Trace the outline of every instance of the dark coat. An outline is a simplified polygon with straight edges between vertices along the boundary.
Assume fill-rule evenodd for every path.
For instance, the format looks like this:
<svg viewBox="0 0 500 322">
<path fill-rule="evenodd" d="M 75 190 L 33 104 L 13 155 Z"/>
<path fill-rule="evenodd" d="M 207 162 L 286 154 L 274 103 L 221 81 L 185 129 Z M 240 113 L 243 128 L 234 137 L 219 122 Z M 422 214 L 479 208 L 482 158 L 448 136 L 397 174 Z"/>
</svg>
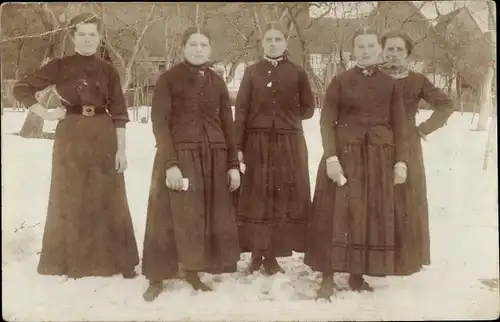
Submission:
<svg viewBox="0 0 500 322">
<path fill-rule="evenodd" d="M 26 75 L 14 86 L 14 96 L 27 107 L 36 103 L 35 93 L 51 85 L 55 85 L 57 91 L 67 102 L 62 102 L 67 111 L 67 116 L 57 124 L 52 157 L 52 173 L 46 222 L 43 237 L 43 245 L 38 270 L 39 274 L 58 275 L 66 275 L 70 277 L 97 276 L 108 276 L 120 273 L 130 273 L 139 262 L 138 251 L 126 194 L 124 176 L 115 171 L 115 157 L 117 150 L 116 127 L 123 127 L 129 119 L 117 71 L 112 65 L 94 56 L 76 55 L 54 59 L 32 74 Z M 97 115 L 89 117 L 81 115 L 83 105 L 95 105 Z"/>
<path fill-rule="evenodd" d="M 178 164 L 175 149 L 194 144 L 199 144 L 207 140 L 212 145 L 220 146 L 228 149 L 228 165 L 233 168 L 238 168 L 237 151 L 234 136 L 232 111 L 227 87 L 222 78 L 209 68 L 204 69 L 205 76 L 200 79 L 198 69 L 185 63 L 180 63 L 161 75 L 156 83 L 152 106 L 152 115 L 153 129 L 159 153 L 166 161 L 166 168 Z"/>
<path fill-rule="evenodd" d="M 393 78 L 377 69 L 370 75 L 364 75 L 363 70 L 357 66 L 334 77 L 327 90 L 320 120 L 324 154 L 318 169 L 314 198 L 308 236 L 308 247 L 304 261 L 315 270 L 326 272 L 344 272 L 380 276 L 397 274 L 396 259 L 397 232 L 395 227 L 402 218 L 396 210 L 395 203 L 393 167 L 397 161 L 408 161 L 407 123 L 401 90 Z M 348 183 L 340 187 L 328 178 L 326 172 L 326 158 L 337 155 Z"/>
<path fill-rule="evenodd" d="M 157 151 L 154 162 L 148 206 L 143 258 L 143 273 L 149 280 L 160 280 L 176 277 L 179 262 L 185 271 L 203 271 L 212 273 L 233 272 L 240 257 L 236 221 L 231 196 L 228 185 L 228 170 L 239 166 L 233 130 L 232 112 L 227 88 L 221 77 L 208 68 L 198 68 L 182 62 L 162 74 L 156 83 L 152 106 L 152 116 L 153 130 L 157 145 Z M 174 165 L 179 167 L 184 177 L 190 180 L 188 191 L 176 192 L 166 187 L 166 170 Z"/>
<path fill-rule="evenodd" d="M 109 63 L 95 56 L 85 56 L 77 54 L 51 60 L 35 73 L 24 76 L 15 86 L 13 92 L 15 97 L 28 108 L 37 102 L 34 93 L 54 84 L 58 94 L 62 97 L 61 101 L 69 114 L 81 114 L 83 105 L 92 105 L 96 107 L 96 113 L 109 113 L 117 127 L 124 127 L 129 120 L 128 113 L 117 70 Z"/>
<path fill-rule="evenodd" d="M 249 131 L 263 129 L 291 130 L 302 130 L 301 121 L 312 117 L 314 113 L 314 99 L 306 72 L 301 67 L 286 59 L 275 68 L 266 60 L 262 60 L 246 68 L 243 77 L 236 100 L 235 127 L 238 148 L 242 149 L 245 145 L 246 136 Z"/>
<path fill-rule="evenodd" d="M 247 170 L 243 176 L 241 191 L 237 199 L 238 209 L 237 216 L 239 227 L 240 243 L 243 251 L 262 252 L 276 256 L 289 256 L 294 251 L 303 252 L 305 248 L 305 233 L 311 202 L 307 148 L 302 129 L 302 120 L 310 118 L 314 113 L 314 100 L 306 73 L 302 68 L 285 58 L 275 66 L 266 60 L 262 60 L 246 68 L 236 101 L 235 119 L 238 148 L 244 152 L 244 161 Z"/>
<path fill-rule="evenodd" d="M 397 188 L 397 200 L 405 217 L 400 228 L 401 233 L 400 242 L 397 249 L 399 262 L 397 266 L 401 274 L 411 274 L 419 271 L 422 265 L 430 265 L 430 249 L 429 216 L 424 162 L 422 150 L 422 141 L 419 132 L 425 135 L 430 134 L 444 125 L 454 110 L 454 105 L 452 100 L 429 81 L 425 75 L 410 71 L 408 77 L 397 80 L 403 92 L 406 115 L 408 122 L 408 135 L 409 149 L 408 172 L 406 184 Z M 421 98 L 430 104 L 434 111 L 429 118 L 417 126 L 416 121 L 416 115 L 419 109 L 419 105 Z"/>
</svg>

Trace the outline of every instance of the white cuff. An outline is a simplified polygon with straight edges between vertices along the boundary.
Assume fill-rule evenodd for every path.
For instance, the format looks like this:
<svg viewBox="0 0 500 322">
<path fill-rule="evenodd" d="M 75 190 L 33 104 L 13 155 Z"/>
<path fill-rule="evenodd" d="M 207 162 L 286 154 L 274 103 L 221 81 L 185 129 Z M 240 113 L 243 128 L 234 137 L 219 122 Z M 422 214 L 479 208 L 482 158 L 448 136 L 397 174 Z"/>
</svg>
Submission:
<svg viewBox="0 0 500 322">
<path fill-rule="evenodd" d="M 398 161 L 394 166 L 394 168 L 404 168 L 406 171 L 407 167 L 407 164 L 403 161 Z"/>
<path fill-rule="evenodd" d="M 338 157 L 336 156 L 332 156 L 326 159 L 326 163 L 340 163 Z"/>
</svg>

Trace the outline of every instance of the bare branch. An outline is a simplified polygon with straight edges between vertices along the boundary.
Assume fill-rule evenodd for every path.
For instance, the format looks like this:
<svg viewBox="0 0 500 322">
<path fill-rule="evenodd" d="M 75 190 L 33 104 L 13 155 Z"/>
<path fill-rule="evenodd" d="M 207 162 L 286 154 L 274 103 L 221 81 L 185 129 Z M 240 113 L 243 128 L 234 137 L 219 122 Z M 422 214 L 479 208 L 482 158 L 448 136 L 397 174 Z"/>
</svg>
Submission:
<svg viewBox="0 0 500 322">
<path fill-rule="evenodd" d="M 436 1 L 434 1 L 434 4 L 437 15 L 439 17 L 442 15 L 438 5 L 438 2 Z"/>
<path fill-rule="evenodd" d="M 117 57 L 120 62 L 121 67 L 125 67 L 125 61 L 123 57 L 120 53 L 112 44 L 112 43 L 109 38 L 108 33 L 106 21 L 106 15 L 104 5 L 104 3 L 100 3 L 101 10 L 102 14 L 102 22 L 105 27 L 104 28 L 104 37 L 106 40 L 106 44 L 112 53 Z"/>
<path fill-rule="evenodd" d="M 333 3 L 329 2 L 331 3 L 328 3 L 328 10 L 327 10 L 319 16 L 312 19 L 310 19 L 310 21 L 307 27 L 305 28 L 307 29 L 311 28 L 313 24 L 317 24 L 320 20 L 326 16 L 331 13 L 333 7 Z"/>
<path fill-rule="evenodd" d="M 253 9 L 254 17 L 256 29 L 258 30 L 261 39 L 263 36 L 263 34 L 261 26 L 261 22 L 258 15 L 257 10 L 255 5 L 254 4 Z"/>
<path fill-rule="evenodd" d="M 8 37 L 10 38 L 0 40 L 0 44 L 15 40 L 33 38 L 43 37 L 55 33 L 73 28 L 77 25 L 75 24 L 76 25 L 66 26 L 68 27 L 59 28 L 49 31 L 37 34 L 29 35 L 25 35 L 13 37 Z M 98 16 L 101 14 L 97 13 L 84 20 L 82 23 L 88 20 Z"/>
<path fill-rule="evenodd" d="M 286 16 L 288 12 L 289 11 L 285 9 L 285 11 L 284 9 L 279 20 L 281 22 L 283 22 L 285 17 L 286 17 Z"/>
<path fill-rule="evenodd" d="M 155 8 L 155 4 L 153 4 L 149 12 L 144 24 L 142 31 L 137 40 L 133 49 L 131 58 L 130 59 L 127 65 L 126 70 L 126 78 L 123 83 L 122 86 L 122 91 L 126 92 L 125 91 L 128 87 L 130 81 L 131 75 L 130 71 L 135 60 L 135 58 L 139 50 L 142 39 L 143 39 L 146 32 L 151 26 L 151 25 L 160 20 L 163 19 L 162 17 L 151 20 L 151 17 L 153 13 Z"/>
<path fill-rule="evenodd" d="M 247 36 L 243 33 L 238 25 L 239 24 L 234 23 L 231 19 L 229 19 L 228 15 L 223 15 L 224 19 L 230 24 L 234 27 L 238 34 L 240 34 L 245 41 L 249 41 L 248 40 Z"/>
</svg>

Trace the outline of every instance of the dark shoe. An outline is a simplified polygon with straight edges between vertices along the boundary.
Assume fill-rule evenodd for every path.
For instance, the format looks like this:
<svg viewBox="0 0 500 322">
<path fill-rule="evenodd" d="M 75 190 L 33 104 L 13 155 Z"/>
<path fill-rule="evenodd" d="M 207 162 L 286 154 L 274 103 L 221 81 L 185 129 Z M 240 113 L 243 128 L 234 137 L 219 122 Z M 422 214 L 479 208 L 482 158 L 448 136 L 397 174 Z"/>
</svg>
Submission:
<svg viewBox="0 0 500 322">
<path fill-rule="evenodd" d="M 321 283 L 319 290 L 317 291 L 317 295 L 316 300 L 324 299 L 330 302 L 331 302 L 331 297 L 334 295 L 336 287 L 333 280 L 333 277 L 329 276 L 330 277 L 323 277 Z"/>
<path fill-rule="evenodd" d="M 246 273 L 249 274 L 253 274 L 253 272 L 260 270 L 261 267 L 263 263 L 263 259 L 262 256 L 256 256 L 252 255 L 250 262 L 248 266 L 245 270 Z"/>
<path fill-rule="evenodd" d="M 263 260 L 263 265 L 265 270 L 268 275 L 274 275 L 280 272 L 283 273 L 285 273 L 284 269 L 280 266 L 275 257 L 268 257 Z"/>
<path fill-rule="evenodd" d="M 151 281 L 148 288 L 143 295 L 144 300 L 150 302 L 154 300 L 160 295 L 164 288 L 163 281 Z"/>
<path fill-rule="evenodd" d="M 359 292 L 364 291 L 373 292 L 374 290 L 364 279 L 362 276 L 358 275 L 350 275 L 348 282 L 349 286 L 350 286 L 351 290 Z"/>
<path fill-rule="evenodd" d="M 134 270 L 131 271 L 122 273 L 122 276 L 126 279 L 132 279 L 138 276 L 137 272 Z"/>
<path fill-rule="evenodd" d="M 210 287 L 202 282 L 199 277 L 197 273 L 198 272 L 185 272 L 185 280 L 192 286 L 194 290 L 200 290 L 204 292 L 211 291 L 213 291 Z"/>
</svg>

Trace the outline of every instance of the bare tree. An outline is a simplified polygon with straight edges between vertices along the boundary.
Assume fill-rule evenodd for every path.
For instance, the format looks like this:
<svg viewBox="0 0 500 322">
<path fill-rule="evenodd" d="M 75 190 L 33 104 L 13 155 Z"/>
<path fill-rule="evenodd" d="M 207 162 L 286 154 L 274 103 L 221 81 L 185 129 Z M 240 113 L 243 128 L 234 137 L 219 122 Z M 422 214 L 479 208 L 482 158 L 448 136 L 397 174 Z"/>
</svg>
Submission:
<svg viewBox="0 0 500 322">
<path fill-rule="evenodd" d="M 133 28 L 132 33 L 136 35 L 132 48 L 130 52 L 130 56 L 126 60 L 126 56 L 118 50 L 113 38 L 114 37 L 109 37 L 108 32 L 111 27 L 108 20 L 110 14 L 107 6 L 112 4 L 99 3 L 103 13 L 102 17 L 104 28 L 104 38 L 107 45 L 112 53 L 118 60 L 120 69 L 123 71 L 122 88 L 124 93 L 129 86 L 132 79 L 132 68 L 135 62 L 138 53 L 141 48 L 144 37 L 147 31 L 156 23 L 163 19 L 160 17 L 154 17 L 153 13 L 155 12 L 156 4 L 150 4 L 147 16 L 143 19 L 137 19 L 136 24 Z M 125 4 L 120 4 L 118 5 L 122 6 Z"/>
</svg>

